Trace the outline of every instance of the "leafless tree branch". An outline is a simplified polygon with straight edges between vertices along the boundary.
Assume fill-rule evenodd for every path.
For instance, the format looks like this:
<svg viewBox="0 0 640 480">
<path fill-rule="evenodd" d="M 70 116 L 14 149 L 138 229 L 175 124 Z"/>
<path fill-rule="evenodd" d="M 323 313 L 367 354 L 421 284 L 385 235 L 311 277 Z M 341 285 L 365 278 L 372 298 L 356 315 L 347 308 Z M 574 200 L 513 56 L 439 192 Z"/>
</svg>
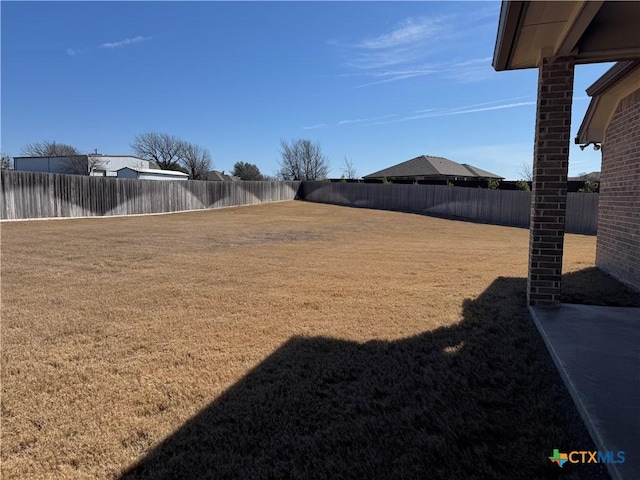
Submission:
<svg viewBox="0 0 640 480">
<path fill-rule="evenodd" d="M 532 166 L 529 162 L 523 161 L 519 168 L 517 173 L 521 176 L 521 178 L 525 180 L 531 182 L 533 179 Z"/>
<path fill-rule="evenodd" d="M 87 155 L 76 155 L 72 156 L 69 156 L 63 160 L 62 164 L 63 164 L 64 173 L 68 174 L 83 175 L 88 175 L 94 170 L 103 168 L 104 164 L 99 157 Z"/>
<path fill-rule="evenodd" d="M 8 170 L 13 169 L 13 159 L 11 156 L 7 155 L 3 152 L 1 155 L 0 165 L 0 169 L 4 170 Z"/>
<path fill-rule="evenodd" d="M 164 133 L 148 132 L 136 136 L 131 146 L 136 155 L 147 160 L 155 162 L 161 169 L 167 169 L 174 170 L 178 167 L 185 148 L 186 143 L 174 136 Z"/>
<path fill-rule="evenodd" d="M 211 170 L 211 159 L 210 152 L 205 148 L 194 144 L 183 142 L 182 150 L 180 154 L 180 160 L 190 177 L 190 179 L 197 180 L 201 180 L 206 178 L 206 174 Z"/>
<path fill-rule="evenodd" d="M 306 139 L 301 139 L 289 142 L 281 139 L 281 148 L 280 152 L 281 156 L 280 168 L 278 175 L 281 179 L 288 180 L 320 180 L 327 177 L 329 169 L 329 164 L 327 158 L 322 152 L 321 146 L 318 142 L 314 143 Z"/>
<path fill-rule="evenodd" d="M 30 143 L 24 146 L 21 151 L 23 156 L 69 156 L 80 155 L 80 152 L 73 146 L 46 140 L 46 141 Z"/>
<path fill-rule="evenodd" d="M 342 169 L 342 172 L 343 178 L 350 179 L 356 179 L 357 177 L 357 172 L 353 164 L 352 160 L 348 159 L 345 155 L 344 160 L 344 165 Z"/>
</svg>

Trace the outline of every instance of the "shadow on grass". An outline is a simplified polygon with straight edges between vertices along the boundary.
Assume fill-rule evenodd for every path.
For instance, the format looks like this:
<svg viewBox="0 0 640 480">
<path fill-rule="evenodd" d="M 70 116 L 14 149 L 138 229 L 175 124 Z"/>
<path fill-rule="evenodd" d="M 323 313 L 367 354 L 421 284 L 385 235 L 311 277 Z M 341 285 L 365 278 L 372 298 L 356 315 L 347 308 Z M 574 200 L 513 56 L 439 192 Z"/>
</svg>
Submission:
<svg viewBox="0 0 640 480">
<path fill-rule="evenodd" d="M 614 278 L 595 267 L 591 267 L 579 271 L 563 274 L 561 288 L 561 302 L 567 303 L 608 306 L 631 307 L 640 307 L 640 293 L 633 291 Z"/>
<path fill-rule="evenodd" d="M 465 300 L 461 323 L 397 341 L 373 341 L 362 344 L 329 338 L 293 337 L 243 378 L 124 473 L 122 479 L 217 478 L 375 478 L 493 479 L 576 478 L 588 469 L 586 478 L 608 478 L 602 465 L 561 468 L 547 460 L 555 447 L 562 451 L 595 449 L 529 316 L 524 299 L 526 279 L 499 278 L 475 300 Z"/>
</svg>

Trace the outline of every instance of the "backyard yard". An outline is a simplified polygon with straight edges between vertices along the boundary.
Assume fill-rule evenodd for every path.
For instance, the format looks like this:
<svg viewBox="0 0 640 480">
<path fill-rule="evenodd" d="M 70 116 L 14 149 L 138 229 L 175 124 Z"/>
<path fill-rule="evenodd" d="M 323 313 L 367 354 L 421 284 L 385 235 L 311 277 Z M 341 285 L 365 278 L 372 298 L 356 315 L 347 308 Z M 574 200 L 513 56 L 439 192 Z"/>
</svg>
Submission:
<svg viewBox="0 0 640 480">
<path fill-rule="evenodd" d="M 548 460 L 554 449 L 595 449 L 527 312 L 525 294 L 529 230 L 405 214 L 290 201 L 282 203 L 156 216 L 2 223 L 2 239 L 2 478 L 427 478 L 460 479 L 606 478 L 606 472 L 597 466 L 560 468 Z M 613 281 L 594 272 L 595 236 L 567 235 L 565 241 L 566 301 L 581 297 L 596 283 L 604 292 Z"/>
</svg>

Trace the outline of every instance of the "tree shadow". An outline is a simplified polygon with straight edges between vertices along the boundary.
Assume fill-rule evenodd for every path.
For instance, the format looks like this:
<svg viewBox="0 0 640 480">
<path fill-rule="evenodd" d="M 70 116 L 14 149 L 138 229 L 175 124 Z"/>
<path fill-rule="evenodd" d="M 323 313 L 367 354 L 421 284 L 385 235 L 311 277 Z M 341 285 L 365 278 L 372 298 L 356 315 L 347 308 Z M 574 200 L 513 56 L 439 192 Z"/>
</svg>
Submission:
<svg viewBox="0 0 640 480">
<path fill-rule="evenodd" d="M 465 300 L 460 323 L 396 341 L 373 341 L 362 343 L 319 337 L 292 337 L 244 377 L 126 471 L 120 479 L 219 478 L 376 478 L 494 479 L 585 478 L 609 478 L 603 465 L 559 468 L 548 459 L 555 447 L 563 451 L 595 449 L 528 313 L 525 300 L 526 278 L 498 278 L 478 298 Z"/>
</svg>

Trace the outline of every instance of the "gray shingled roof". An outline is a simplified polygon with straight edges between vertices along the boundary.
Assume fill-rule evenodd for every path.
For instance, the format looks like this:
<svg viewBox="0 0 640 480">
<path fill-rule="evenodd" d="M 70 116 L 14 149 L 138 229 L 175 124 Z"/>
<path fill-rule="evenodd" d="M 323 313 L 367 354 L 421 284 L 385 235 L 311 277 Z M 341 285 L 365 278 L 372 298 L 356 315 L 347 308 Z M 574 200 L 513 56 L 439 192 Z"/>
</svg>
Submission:
<svg viewBox="0 0 640 480">
<path fill-rule="evenodd" d="M 235 177 L 231 175 L 226 174 L 223 172 L 213 170 L 207 173 L 207 178 L 208 180 L 217 181 L 239 181 L 240 179 L 239 177 Z"/>
<path fill-rule="evenodd" d="M 503 179 L 505 178 L 500 176 L 479 168 L 468 164 L 463 164 L 467 169 L 475 173 L 476 173 L 477 176 L 485 178 L 490 178 Z"/>
<path fill-rule="evenodd" d="M 364 178 L 405 177 L 439 176 L 456 177 L 470 177 L 493 178 L 502 179 L 503 177 L 472 166 L 467 164 L 460 164 L 446 158 L 423 155 L 393 166 L 365 176 Z"/>
</svg>

